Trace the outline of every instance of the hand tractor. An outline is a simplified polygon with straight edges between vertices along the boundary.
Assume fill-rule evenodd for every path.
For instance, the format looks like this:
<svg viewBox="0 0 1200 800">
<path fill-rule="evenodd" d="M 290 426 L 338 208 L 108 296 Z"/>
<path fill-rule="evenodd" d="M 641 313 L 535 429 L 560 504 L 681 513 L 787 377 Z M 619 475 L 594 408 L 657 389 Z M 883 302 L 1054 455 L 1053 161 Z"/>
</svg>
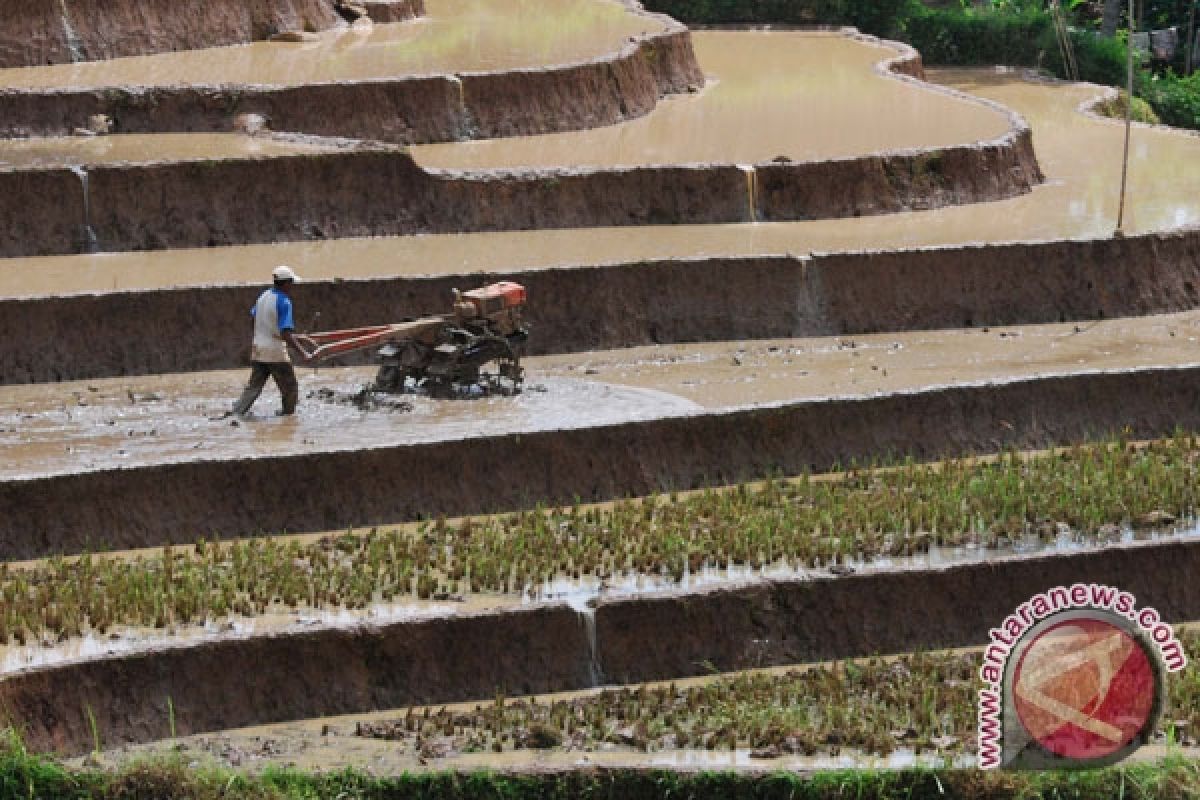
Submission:
<svg viewBox="0 0 1200 800">
<path fill-rule="evenodd" d="M 432 315 L 391 324 L 295 335 L 295 339 L 311 364 L 342 355 L 377 346 L 381 364 L 371 390 L 392 393 L 405 391 L 411 378 L 412 387 L 423 387 L 434 395 L 445 396 L 467 387 L 478 386 L 487 391 L 519 391 L 523 378 L 523 370 L 520 365 L 520 348 L 529 335 L 521 317 L 526 301 L 526 289 L 520 284 L 504 281 L 470 291 L 454 290 L 453 310 L 449 314 Z M 496 371 L 485 373 L 484 368 L 493 363 Z"/>
</svg>

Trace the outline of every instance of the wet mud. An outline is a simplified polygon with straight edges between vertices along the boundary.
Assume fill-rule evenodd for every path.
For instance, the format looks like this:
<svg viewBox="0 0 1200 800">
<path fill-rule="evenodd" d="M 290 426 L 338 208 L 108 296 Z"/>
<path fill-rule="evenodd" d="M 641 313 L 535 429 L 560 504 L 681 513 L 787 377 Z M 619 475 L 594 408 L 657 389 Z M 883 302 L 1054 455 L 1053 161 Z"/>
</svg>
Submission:
<svg viewBox="0 0 1200 800">
<path fill-rule="evenodd" d="M 525 359 L 527 386 L 518 394 L 465 386 L 452 398 L 432 398 L 421 388 L 395 394 L 368 391 L 374 368 L 298 368 L 305 400 L 295 420 L 271 419 L 278 397 L 270 386 L 249 419 L 237 420 L 223 416 L 247 376 L 239 371 L 29 385 L 8 388 L 0 401 L 0 481 L 210 458 L 288 455 L 375 445 L 421 443 L 458 437 L 590 426 L 666 416 L 701 409 L 726 410 L 749 406 L 920 390 L 924 387 L 966 385 L 1072 373 L 1187 366 L 1197 363 L 1200 311 L 1079 323 L 784 339 L 655 346 Z M 388 412 L 411 415 L 388 419 Z"/>
<path fill-rule="evenodd" d="M 40 66 L 209 47 L 265 39 L 281 31 L 323 30 L 345 25 L 328 0 L 208 0 L 202 3 L 180 3 L 170 0 L 69 0 L 65 2 L 11 3 L 0 11 L 0 68 Z"/>
<path fill-rule="evenodd" d="M 239 115 L 260 114 L 274 130 L 408 143 L 550 132 L 614 123 L 649 112 L 663 94 L 699 89 L 705 81 L 695 62 L 688 30 L 672 20 L 604 0 L 576 0 L 547 6 L 542 0 L 453 3 L 437 0 L 424 21 L 325 32 L 311 42 L 273 42 L 71 66 L 0 72 L 0 131 L 16 136 L 69 134 L 96 114 L 106 114 L 117 132 L 229 131 Z"/>
<path fill-rule="evenodd" d="M 356 436 L 367 437 L 372 424 L 397 423 L 384 440 L 347 442 L 335 428 L 308 427 L 292 419 L 219 437 L 205 456 L 167 459 L 157 443 L 128 452 L 155 460 L 113 469 L 108 443 L 100 442 L 98 469 L 7 480 L 0 484 L 0 503 L 8 510 L 0 525 L 0 553 L 6 559 L 189 542 L 201 535 L 226 538 L 255 534 L 359 527 L 446 515 L 486 513 L 533 505 L 599 501 L 666 490 L 726 484 L 769 474 L 827 470 L 837 464 L 885 453 L 905 453 L 920 459 L 1071 442 L 1125 430 L 1132 436 L 1149 438 L 1200 425 L 1200 368 L 1190 366 L 1090 372 L 705 412 L 672 411 L 631 422 L 539 419 L 537 425 L 520 424 L 520 416 L 466 414 L 459 429 L 452 424 L 420 428 L 414 415 L 372 415 L 377 421 L 355 426 Z M 271 454 L 252 454 L 258 437 L 274 442 Z M 625 415 L 625 409 L 593 403 L 595 411 Z M 57 457 L 77 471 L 79 457 L 67 452 Z M 173 435 L 166 445 L 177 449 L 187 438 Z"/>
<path fill-rule="evenodd" d="M 110 381 L 94 384 L 43 384 L 18 388 L 0 401 L 0 480 L 73 474 L 203 460 L 229 461 L 267 456 L 293 456 L 392 445 L 414 444 L 643 420 L 696 409 L 692 402 L 650 389 L 617 386 L 571 377 L 535 378 L 520 395 L 473 395 L 465 389 L 452 399 L 432 398 L 422 392 L 387 394 L 364 392 L 375 370 L 297 370 L 306 396 L 296 417 L 284 420 L 272 416 L 279 405 L 278 391 L 270 384 L 246 418 L 225 417 L 248 375 L 248 371 L 187 376 L 167 375 L 147 381 Z"/>
<path fill-rule="evenodd" d="M 531 354 L 541 354 L 671 343 L 834 335 L 1090 320 L 1192 309 L 1200 302 L 1200 230 L 1103 240 L 911 250 L 892 253 L 852 253 L 805 258 L 771 257 L 646 262 L 510 272 L 501 277 L 520 281 L 530 290 Z M 257 287 L 215 286 L 151 291 L 104 291 L 100 293 L 0 300 L 0 337 L 9 344 L 0 352 L 0 382 L 10 383 L 230 368 L 240 364 L 245 346 L 245 312 L 259 291 Z M 491 281 L 493 276 L 463 273 L 456 276 L 322 279 L 316 262 L 287 260 L 309 279 L 295 289 L 302 328 L 320 310 L 321 327 L 332 329 L 387 322 L 447 307 L 452 288 L 473 288 Z M 243 252 L 247 260 L 223 264 L 220 250 L 172 253 L 193 281 L 228 267 L 230 274 L 268 271 L 270 250 Z M 43 271 L 8 277 L 14 292 L 48 293 L 69 283 L 74 270 L 48 259 Z M 361 241 L 362 262 L 404 273 L 413 255 L 387 249 L 387 242 Z M 587 317 L 558 298 L 589 297 Z M 158 347 L 156 341 L 187 341 L 188 347 Z M 63 334 L 66 320 L 87 336 Z M 79 234 L 67 226 L 56 231 L 64 240 Z M 148 326 L 157 332 L 154 342 L 141 335 Z M 129 279 L 153 278 L 148 269 Z M 90 262 L 105 269 L 105 256 Z M 410 264 L 419 273 L 425 261 Z"/>
<path fill-rule="evenodd" d="M 1200 565 L 1200 545 L 1193 541 L 1112 546 L 1068 555 L 1020 557 L 934 569 L 866 571 L 846 576 L 784 581 L 759 581 L 744 586 L 662 596 L 602 601 L 596 606 L 594 650 L 579 613 L 562 605 L 221 641 L 20 671 L 0 679 L 0 700 L 12 716 L 25 720 L 24 741 L 34 749 L 74 755 L 93 748 L 92 729 L 82 709 L 90 708 L 107 746 L 168 738 L 172 717 L 178 734 L 415 705 L 491 699 L 499 688 L 511 697 L 595 686 L 596 666 L 609 682 L 629 683 L 776 665 L 986 643 L 988 630 L 1025 599 L 1051 585 L 1067 585 L 1083 580 L 1122 586 L 1172 620 L 1200 618 L 1200 593 L 1193 578 Z M 904 614 L 893 613 L 901 597 Z"/>
</svg>

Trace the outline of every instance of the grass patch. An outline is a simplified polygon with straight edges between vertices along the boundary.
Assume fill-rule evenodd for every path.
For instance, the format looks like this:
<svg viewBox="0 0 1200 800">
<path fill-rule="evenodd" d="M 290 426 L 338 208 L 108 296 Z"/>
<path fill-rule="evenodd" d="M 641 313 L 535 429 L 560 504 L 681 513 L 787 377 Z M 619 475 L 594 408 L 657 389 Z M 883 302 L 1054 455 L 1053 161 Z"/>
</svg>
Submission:
<svg viewBox="0 0 1200 800">
<path fill-rule="evenodd" d="M 681 773 L 664 770 L 592 769 L 519 775 L 484 771 L 405 774 L 393 777 L 375 777 L 353 770 L 318 775 L 289 769 L 269 769 L 254 777 L 217 768 L 198 768 L 172 756 L 140 762 L 110 773 L 87 769 L 72 771 L 47 758 L 26 753 L 12 737 L 0 747 L 0 795 L 51 800 L 311 800 L 326 798 L 341 800 L 515 800 L 704 800 L 827 800 L 853 798 L 860 800 L 929 800 L 946 798 L 1080 800 L 1087 798 L 1121 798 L 1127 800 L 1183 800 L 1200 793 L 1200 764 L 1176 756 L 1155 764 L 1136 764 L 1086 772 L 981 772 L 976 770 L 824 771 L 811 774 L 709 772 Z"/>
<path fill-rule="evenodd" d="M 473 592 L 538 592 L 551 578 L 593 576 L 602 580 L 642 573 L 669 582 L 706 568 L 786 566 L 812 568 L 886 556 L 898 557 L 924 553 L 932 547 L 1034 545 L 1063 539 L 1105 542 L 1121 539 L 1126 528 L 1161 528 L 1196 514 L 1200 439 L 1182 434 L 1144 447 L 1117 440 L 1030 457 L 1009 451 L 990 463 L 957 459 L 933 465 L 912 462 L 855 464 L 833 478 L 804 477 L 681 496 L 660 496 L 624 501 L 603 508 L 542 509 L 452 524 L 440 521 L 423 524 L 418 530 L 373 530 L 304 543 L 263 538 L 225 544 L 203 542 L 131 560 L 94 556 L 56 557 L 27 570 L 0 565 L 0 641 L 55 640 L 123 625 L 161 628 L 290 608 L 362 608 L 372 603 Z"/>
</svg>

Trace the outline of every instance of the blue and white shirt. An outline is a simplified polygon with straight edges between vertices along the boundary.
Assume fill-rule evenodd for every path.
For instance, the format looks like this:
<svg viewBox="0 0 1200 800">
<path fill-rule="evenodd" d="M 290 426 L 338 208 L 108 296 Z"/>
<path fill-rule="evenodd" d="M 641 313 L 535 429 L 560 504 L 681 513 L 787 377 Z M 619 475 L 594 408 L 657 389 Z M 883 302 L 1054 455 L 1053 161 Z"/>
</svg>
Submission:
<svg viewBox="0 0 1200 800">
<path fill-rule="evenodd" d="M 263 292 L 251 310 L 254 326 L 251 360 L 268 363 L 289 363 L 290 359 L 286 343 L 282 335 L 284 331 L 294 330 L 292 302 L 285 294 L 272 287 Z"/>
</svg>

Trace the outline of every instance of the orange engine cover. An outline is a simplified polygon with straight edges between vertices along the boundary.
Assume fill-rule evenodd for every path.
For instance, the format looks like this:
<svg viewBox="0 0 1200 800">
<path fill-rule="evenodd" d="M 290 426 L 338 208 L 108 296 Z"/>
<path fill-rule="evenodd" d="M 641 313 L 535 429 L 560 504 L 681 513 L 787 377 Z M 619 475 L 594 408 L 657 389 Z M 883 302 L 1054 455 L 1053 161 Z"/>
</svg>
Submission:
<svg viewBox="0 0 1200 800">
<path fill-rule="evenodd" d="M 463 297 L 473 303 L 482 314 L 490 313 L 507 308 L 522 306 L 526 303 L 526 290 L 523 285 L 508 281 L 501 281 L 481 288 L 463 292 Z"/>
</svg>

